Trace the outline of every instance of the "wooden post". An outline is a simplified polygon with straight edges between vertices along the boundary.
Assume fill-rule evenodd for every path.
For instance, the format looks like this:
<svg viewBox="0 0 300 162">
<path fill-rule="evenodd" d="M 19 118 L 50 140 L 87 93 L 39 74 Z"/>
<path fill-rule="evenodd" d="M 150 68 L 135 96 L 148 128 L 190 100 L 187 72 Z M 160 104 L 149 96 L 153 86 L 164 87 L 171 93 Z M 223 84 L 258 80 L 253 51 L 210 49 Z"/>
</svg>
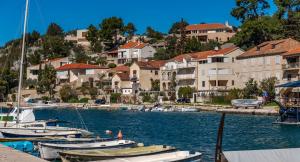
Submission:
<svg viewBox="0 0 300 162">
<path fill-rule="evenodd" d="M 217 140 L 215 154 L 215 162 L 221 162 L 222 160 L 221 161 L 222 157 L 222 145 L 223 133 L 225 118 L 225 113 L 222 113 L 222 114 L 219 126 Z"/>
</svg>

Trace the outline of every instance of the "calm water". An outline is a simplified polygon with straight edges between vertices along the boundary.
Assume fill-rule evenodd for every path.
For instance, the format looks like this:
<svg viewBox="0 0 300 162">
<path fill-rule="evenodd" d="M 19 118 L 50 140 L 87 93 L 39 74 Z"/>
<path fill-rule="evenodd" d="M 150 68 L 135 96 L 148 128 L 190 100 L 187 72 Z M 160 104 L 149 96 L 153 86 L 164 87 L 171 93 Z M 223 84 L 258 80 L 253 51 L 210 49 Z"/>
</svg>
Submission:
<svg viewBox="0 0 300 162">
<path fill-rule="evenodd" d="M 123 111 L 111 112 L 95 110 L 80 110 L 80 113 L 86 124 L 89 130 L 103 137 L 105 130 L 111 130 L 115 132 L 122 130 L 124 138 L 130 139 L 147 144 L 162 144 L 171 145 L 183 150 L 190 150 L 199 151 L 204 154 L 204 161 L 208 162 L 213 160 L 218 126 L 219 124 L 220 114 L 204 112 L 198 113 L 155 113 L 127 112 Z M 223 141 L 223 150 L 238 150 L 261 149 L 275 148 L 300 147 L 300 127 L 292 126 L 276 126 L 271 124 L 276 117 L 260 116 L 226 115 L 225 129 Z M 58 118 L 64 120 L 80 123 L 78 113 L 74 110 L 39 110 L 35 112 L 38 119 Z"/>
</svg>

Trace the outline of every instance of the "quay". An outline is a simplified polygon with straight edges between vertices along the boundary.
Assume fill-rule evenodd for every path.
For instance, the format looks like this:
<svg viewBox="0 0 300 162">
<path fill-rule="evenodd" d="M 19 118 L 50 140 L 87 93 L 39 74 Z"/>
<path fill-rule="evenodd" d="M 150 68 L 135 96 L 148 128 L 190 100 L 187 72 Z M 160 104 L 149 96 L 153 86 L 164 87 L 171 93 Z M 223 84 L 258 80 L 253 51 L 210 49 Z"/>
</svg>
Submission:
<svg viewBox="0 0 300 162">
<path fill-rule="evenodd" d="M 23 152 L 16 150 L 6 146 L 0 144 L 0 162 L 48 162 L 44 160 L 39 158 Z"/>
</svg>

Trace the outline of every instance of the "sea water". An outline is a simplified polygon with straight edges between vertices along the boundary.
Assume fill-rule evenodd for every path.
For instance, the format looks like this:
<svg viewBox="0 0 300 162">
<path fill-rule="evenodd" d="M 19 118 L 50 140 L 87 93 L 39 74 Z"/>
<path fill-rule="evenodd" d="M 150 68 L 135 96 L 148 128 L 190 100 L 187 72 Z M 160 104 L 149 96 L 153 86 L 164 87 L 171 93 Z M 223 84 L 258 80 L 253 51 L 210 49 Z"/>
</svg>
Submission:
<svg viewBox="0 0 300 162">
<path fill-rule="evenodd" d="M 181 150 L 189 150 L 202 152 L 204 161 L 209 162 L 214 160 L 214 154 L 219 123 L 221 115 L 217 113 L 207 112 L 191 113 L 167 112 L 169 113 L 140 112 L 116 111 L 87 110 L 78 110 L 87 128 L 101 137 L 106 137 L 105 130 L 111 130 L 117 135 L 118 131 L 121 130 L 124 138 L 133 140 L 137 142 L 141 142 L 147 145 L 157 144 L 161 144 L 174 146 Z M 226 115 L 223 142 L 223 150 L 241 150 L 264 149 L 286 148 L 295 147 L 300 147 L 300 127 L 294 126 L 280 126 L 271 124 L 277 117 L 265 116 L 237 115 Z M 53 119 L 57 118 L 73 122 L 81 126 L 80 118 L 76 110 L 68 109 L 54 109 L 52 110 L 39 110 L 35 111 L 37 119 Z"/>
</svg>

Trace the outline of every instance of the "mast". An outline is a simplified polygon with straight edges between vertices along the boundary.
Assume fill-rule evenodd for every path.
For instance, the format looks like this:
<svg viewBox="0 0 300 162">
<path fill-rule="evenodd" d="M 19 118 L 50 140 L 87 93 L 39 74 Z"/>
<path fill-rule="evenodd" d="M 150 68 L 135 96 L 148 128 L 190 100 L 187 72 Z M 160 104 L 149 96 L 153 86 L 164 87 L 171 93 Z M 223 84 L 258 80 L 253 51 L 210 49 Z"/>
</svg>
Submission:
<svg viewBox="0 0 300 162">
<path fill-rule="evenodd" d="M 22 41 L 22 45 L 21 58 L 19 66 L 20 66 L 19 81 L 18 89 L 17 112 L 17 123 L 19 123 L 20 106 L 21 100 L 22 81 L 23 79 L 23 67 L 25 51 L 25 42 L 26 38 L 27 24 L 28 10 L 29 0 L 26 0 L 26 5 L 24 19 L 23 36 Z"/>
</svg>

